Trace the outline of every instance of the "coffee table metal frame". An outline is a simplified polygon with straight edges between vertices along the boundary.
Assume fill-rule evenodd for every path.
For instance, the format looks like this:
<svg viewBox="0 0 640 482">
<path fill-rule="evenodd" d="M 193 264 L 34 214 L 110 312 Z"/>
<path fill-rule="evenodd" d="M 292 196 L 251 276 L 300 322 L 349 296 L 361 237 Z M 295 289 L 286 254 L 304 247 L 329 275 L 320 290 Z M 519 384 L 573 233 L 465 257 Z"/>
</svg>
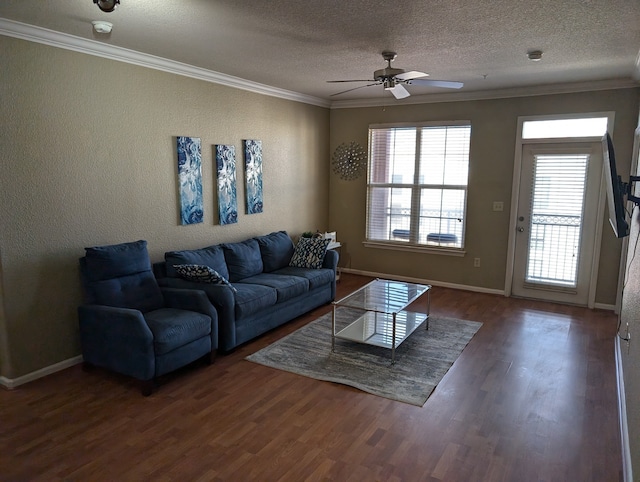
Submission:
<svg viewBox="0 0 640 482">
<path fill-rule="evenodd" d="M 428 331 L 429 327 L 430 297 L 431 285 L 425 285 L 391 280 L 375 279 L 342 299 L 333 302 L 332 321 L 332 352 L 335 352 L 335 340 L 338 338 L 391 349 L 392 364 L 395 363 L 395 349 L 424 322 Z M 363 310 L 364 314 L 336 333 L 336 311 L 337 307 L 348 307 Z M 428 298 L 426 313 L 412 312 L 404 309 L 426 292 Z"/>
</svg>

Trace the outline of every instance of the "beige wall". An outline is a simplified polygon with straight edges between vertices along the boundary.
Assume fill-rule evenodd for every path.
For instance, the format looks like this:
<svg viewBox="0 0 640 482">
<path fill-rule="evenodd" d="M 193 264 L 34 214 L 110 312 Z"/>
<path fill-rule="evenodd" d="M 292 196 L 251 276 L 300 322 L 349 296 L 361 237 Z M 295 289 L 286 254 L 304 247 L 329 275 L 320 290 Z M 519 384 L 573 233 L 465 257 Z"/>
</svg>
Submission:
<svg viewBox="0 0 640 482">
<path fill-rule="evenodd" d="M 636 255 L 637 245 L 639 241 L 640 229 L 640 208 L 636 207 L 631 225 L 631 231 L 628 255 L 628 267 L 621 314 L 622 327 L 621 332 L 624 337 L 627 333 L 626 324 L 629 323 L 630 342 L 620 341 L 626 398 L 628 434 L 631 453 L 631 460 L 636 478 L 640 475 L 640 379 L 639 371 L 640 359 L 640 257 Z"/>
<path fill-rule="evenodd" d="M 517 124 L 518 116 L 615 111 L 614 137 L 620 172 L 629 172 L 633 134 L 636 122 L 640 89 L 622 90 L 490 100 L 364 108 L 335 109 L 331 111 L 331 154 L 340 143 L 355 141 L 367 147 L 368 124 L 380 123 L 455 120 L 470 120 L 472 125 L 471 152 L 468 193 L 466 243 L 466 257 L 456 257 L 410 252 L 384 250 L 364 247 L 366 175 L 354 181 L 345 181 L 332 173 L 330 187 L 330 225 L 344 245 L 341 251 L 341 265 L 358 270 L 498 290 L 504 289 L 507 258 L 509 218 Z M 596 303 L 615 305 L 621 243 L 614 236 L 605 220 L 597 286 Z M 492 201 L 504 201 L 504 212 L 492 212 Z M 481 257 L 481 268 L 473 268 L 474 257 Z"/>
<path fill-rule="evenodd" d="M 154 262 L 170 249 L 195 248 L 284 229 L 295 235 L 307 230 L 328 229 L 329 151 L 329 111 L 325 109 L 257 94 L 114 61 L 0 36 L 0 138 L 1 142 L 0 205 L 0 376 L 12 379 L 79 355 L 76 307 L 81 299 L 77 262 L 87 246 L 146 239 Z M 182 134 L 202 138 L 203 183 L 205 214 L 203 224 L 187 226 L 179 225 L 175 137 Z M 220 227 L 214 212 L 215 198 L 213 144 L 236 145 L 239 223 Z M 245 215 L 241 140 L 246 138 L 263 140 L 264 214 Z"/>
<path fill-rule="evenodd" d="M 631 455 L 631 460 L 635 476 L 634 480 L 639 480 L 640 476 L 640 323 L 640 246 L 640 207 L 635 207 L 630 225 L 630 232 L 627 256 L 627 267 L 622 300 L 622 306 L 620 318 L 621 324 L 620 332 L 624 338 L 628 333 L 630 337 L 629 342 L 619 340 L 626 399 L 628 433 Z M 640 186 L 635 192 L 637 196 L 640 192 Z M 640 167 L 637 172 L 640 176 Z"/>
</svg>

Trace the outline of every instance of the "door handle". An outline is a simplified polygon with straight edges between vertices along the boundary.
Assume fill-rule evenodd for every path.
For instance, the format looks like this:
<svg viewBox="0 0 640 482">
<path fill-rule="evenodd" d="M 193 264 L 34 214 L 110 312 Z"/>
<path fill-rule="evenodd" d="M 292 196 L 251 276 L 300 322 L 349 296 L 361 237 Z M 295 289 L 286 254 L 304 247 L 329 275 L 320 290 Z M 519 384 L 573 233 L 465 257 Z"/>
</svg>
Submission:
<svg viewBox="0 0 640 482">
<path fill-rule="evenodd" d="M 524 232 L 524 228 L 522 227 L 520 227 L 516 229 L 518 230 L 516 231 L 520 232 Z"/>
</svg>

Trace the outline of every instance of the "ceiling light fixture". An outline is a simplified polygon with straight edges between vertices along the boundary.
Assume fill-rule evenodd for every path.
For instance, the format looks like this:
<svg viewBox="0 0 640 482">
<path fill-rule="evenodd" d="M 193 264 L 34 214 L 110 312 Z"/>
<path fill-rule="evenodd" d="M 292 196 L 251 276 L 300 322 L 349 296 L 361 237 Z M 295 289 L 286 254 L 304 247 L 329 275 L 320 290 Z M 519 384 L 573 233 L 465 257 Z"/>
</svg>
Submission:
<svg viewBox="0 0 640 482">
<path fill-rule="evenodd" d="M 109 22 L 103 21 L 92 21 L 92 24 L 95 32 L 101 34 L 107 34 L 111 33 L 113 26 L 113 24 Z"/>
<path fill-rule="evenodd" d="M 543 53 L 541 50 L 532 50 L 527 53 L 527 55 L 529 60 L 534 61 L 539 61 L 542 59 Z"/>
<path fill-rule="evenodd" d="M 105 12 L 113 12 L 120 3 L 120 0 L 93 0 L 93 3 L 97 5 L 99 9 Z"/>
<path fill-rule="evenodd" d="M 383 82 L 384 90 L 392 90 L 396 85 L 395 80 L 391 78 L 385 78 Z"/>
</svg>

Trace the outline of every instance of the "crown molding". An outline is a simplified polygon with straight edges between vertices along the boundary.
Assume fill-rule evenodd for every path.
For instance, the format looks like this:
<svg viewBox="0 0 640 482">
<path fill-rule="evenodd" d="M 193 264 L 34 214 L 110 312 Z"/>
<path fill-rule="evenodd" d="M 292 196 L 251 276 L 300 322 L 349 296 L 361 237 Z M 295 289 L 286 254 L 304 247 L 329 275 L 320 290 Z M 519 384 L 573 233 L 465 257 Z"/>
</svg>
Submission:
<svg viewBox="0 0 640 482">
<path fill-rule="evenodd" d="M 109 59 L 197 79 L 260 94 L 332 109 L 393 106 L 464 101 L 486 100 L 606 90 L 640 87 L 640 51 L 636 59 L 632 79 L 618 79 L 588 82 L 542 85 L 482 91 L 470 91 L 412 96 L 401 101 L 391 98 L 360 99 L 339 101 L 333 101 L 270 86 L 214 71 L 209 70 L 116 46 L 6 19 L 0 18 L 0 35 L 12 37 Z"/>
<path fill-rule="evenodd" d="M 640 82 L 632 79 L 614 79 L 610 80 L 542 85 L 480 91 L 473 91 L 413 96 L 401 100 L 397 100 L 391 97 L 383 99 L 366 99 L 337 101 L 331 102 L 331 109 L 390 106 L 466 101 L 487 100 L 559 94 L 565 94 L 582 92 L 608 90 L 632 88 L 640 87 Z"/>
<path fill-rule="evenodd" d="M 330 107 L 331 103 L 324 99 L 266 85 L 221 73 L 112 45 L 10 20 L 0 18 L 0 34 L 7 36 L 100 57 L 123 62 L 222 85 L 260 94 L 322 107 Z"/>
</svg>

